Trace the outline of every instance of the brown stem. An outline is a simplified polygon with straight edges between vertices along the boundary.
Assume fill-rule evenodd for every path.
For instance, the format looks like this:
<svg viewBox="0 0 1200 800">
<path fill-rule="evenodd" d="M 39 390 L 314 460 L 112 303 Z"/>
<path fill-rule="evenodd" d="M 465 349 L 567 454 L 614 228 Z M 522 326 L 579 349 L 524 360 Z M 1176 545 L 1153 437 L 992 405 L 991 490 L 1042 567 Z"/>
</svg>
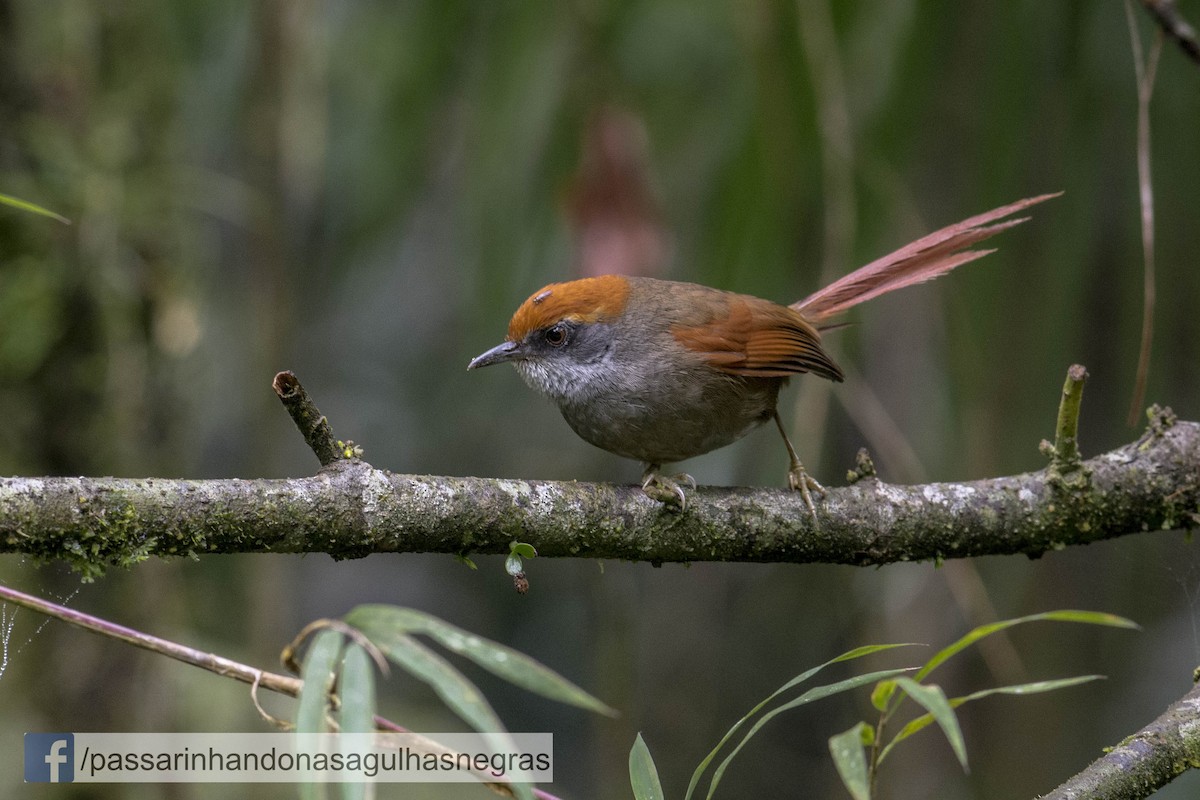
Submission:
<svg viewBox="0 0 1200 800">
<path fill-rule="evenodd" d="M 317 457 L 323 468 L 340 459 L 350 457 L 353 453 L 347 454 L 347 446 L 335 440 L 330 426 L 326 418 L 322 416 L 298 379 L 290 370 L 277 373 L 273 381 L 273 388 L 307 443 Z"/>
<path fill-rule="evenodd" d="M 1148 56 L 1144 57 L 1130 0 L 1126 0 L 1125 7 L 1134 59 L 1138 103 L 1137 124 L 1137 163 L 1143 258 L 1143 313 L 1139 355 L 1133 395 L 1128 416 L 1128 424 L 1135 425 L 1143 410 L 1151 353 L 1156 292 L 1154 245 L 1154 198 L 1151 170 L 1150 141 L 1150 106 L 1163 39 L 1162 31 L 1156 36 Z"/>
<path fill-rule="evenodd" d="M 293 697 L 297 697 L 303 684 L 301 679 L 261 670 L 215 654 L 198 650 L 108 621 L 25 593 L 0 584 L 0 599 L 119 641 L 250 684 L 255 691 L 260 687 Z M 376 714 L 374 719 L 377 729 L 410 733 L 406 728 Z M 497 794 L 508 797 L 514 797 L 511 787 L 501 782 L 484 781 L 484 785 Z M 555 796 L 535 788 L 532 794 L 541 800 L 559 800 Z M 372 646 L 367 649 L 374 656 L 378 656 L 378 649 Z M 321 621 L 326 623 L 345 624 L 335 621 Z M 441 747 L 431 741 L 429 747 Z M 262 711 L 255 697 L 255 705 Z"/>
<path fill-rule="evenodd" d="M 199 650 L 126 627 L 19 591 L 0 584 L 0 599 L 55 618 L 98 634 L 228 677 L 293 697 L 298 695 L 302 683 L 300 679 L 265 671 L 215 654 Z"/>
</svg>

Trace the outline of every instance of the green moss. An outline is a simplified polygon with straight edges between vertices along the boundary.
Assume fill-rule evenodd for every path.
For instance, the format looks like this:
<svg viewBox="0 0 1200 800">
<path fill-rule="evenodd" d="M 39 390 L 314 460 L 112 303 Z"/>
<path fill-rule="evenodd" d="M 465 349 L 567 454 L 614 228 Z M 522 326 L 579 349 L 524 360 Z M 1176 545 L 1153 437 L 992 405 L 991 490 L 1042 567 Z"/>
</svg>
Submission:
<svg viewBox="0 0 1200 800">
<path fill-rule="evenodd" d="M 93 510 L 90 499 L 85 496 L 78 497 L 79 508 L 89 524 L 81 529 L 77 528 L 70 533 L 64 532 L 54 552 L 47 551 L 36 554 L 42 560 L 62 560 L 78 573 L 84 582 L 91 582 L 100 577 L 111 567 L 127 567 L 146 560 L 154 553 L 158 539 L 143 533 L 148 527 L 140 517 L 134 504 L 114 490 L 105 500 L 104 508 Z"/>
</svg>

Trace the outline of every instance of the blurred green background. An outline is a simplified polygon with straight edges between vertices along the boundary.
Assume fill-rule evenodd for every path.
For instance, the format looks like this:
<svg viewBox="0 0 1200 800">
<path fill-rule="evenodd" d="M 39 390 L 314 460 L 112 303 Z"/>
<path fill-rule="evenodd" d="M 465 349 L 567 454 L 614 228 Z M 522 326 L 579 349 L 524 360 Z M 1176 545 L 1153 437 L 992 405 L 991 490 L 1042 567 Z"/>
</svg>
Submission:
<svg viewBox="0 0 1200 800">
<path fill-rule="evenodd" d="M 1089 367 L 1080 440 L 1088 457 L 1126 442 L 1141 319 L 1142 270 L 1135 154 L 1136 82 L 1121 2 L 598 2 L 122 2 L 0 0 L 0 190 L 66 214 L 71 226 L 0 207 L 0 474 L 253 478 L 310 475 L 317 466 L 269 388 L 276 370 L 294 369 L 341 436 L 363 445 L 372 464 L 399 472 L 633 482 L 641 468 L 588 446 L 509 369 L 467 374 L 467 359 L 501 340 L 510 311 L 541 284 L 601 269 L 649 272 L 790 301 L 932 229 L 1030 194 L 1066 190 L 996 242 L 999 252 L 941 281 L 868 304 L 829 342 L 850 375 L 844 386 L 799 379 L 780 404 L 805 463 L 832 486 L 867 445 L 887 481 L 966 480 L 1040 468 L 1067 365 Z M 913 738 L 882 771 L 881 798 L 1022 798 L 1049 790 L 1185 693 L 1199 656 L 1200 561 L 1182 532 L 1159 532 L 1051 554 L 866 570 L 840 567 L 532 561 L 530 595 L 515 596 L 498 558 L 478 558 L 475 572 L 444 556 L 379 556 L 336 564 L 326 557 L 228 556 L 143 564 L 84 586 L 63 568 L 0 557 L 0 580 L 137 628 L 267 668 L 303 624 L 372 601 L 414 606 L 533 654 L 623 711 L 619 720 L 594 718 L 478 678 L 510 728 L 556 733 L 556 793 L 569 798 L 628 798 L 626 754 L 641 730 L 672 796 L 681 796 L 692 768 L 737 718 L 788 677 L 856 645 L 894 640 L 946 644 L 977 623 L 1065 606 L 1111 611 L 1140 621 L 1143 633 L 1065 626 L 1024 628 L 944 667 L 939 679 L 952 695 L 999 683 L 1099 672 L 1109 680 L 1041 697 L 988 699 L 961 712 L 972 769 L 964 775 L 935 731 Z M 0 795 L 46 797 L 289 797 L 292 787 L 99 787 L 36 791 L 18 782 L 23 731 L 264 730 L 244 687 L 21 612 L 10 633 L 0 688 Z M 1200 68 L 1167 44 L 1152 107 L 1159 291 L 1148 399 L 1200 420 L 1200 285 L 1196 241 L 1200 154 Z M 722 797 L 843 797 L 824 742 L 869 712 L 866 694 L 827 701 L 772 722 L 733 764 Z M 701 483 L 781 485 L 787 462 L 774 431 L 767 429 L 685 466 Z M 384 714 L 419 731 L 458 728 L 429 693 L 394 675 L 381 690 Z M 380 797 L 487 797 L 485 790 L 387 787 Z M 1194 797 L 1200 781 L 1187 775 L 1160 796 Z M 855 670 L 905 664 L 904 656 L 878 657 Z"/>
</svg>

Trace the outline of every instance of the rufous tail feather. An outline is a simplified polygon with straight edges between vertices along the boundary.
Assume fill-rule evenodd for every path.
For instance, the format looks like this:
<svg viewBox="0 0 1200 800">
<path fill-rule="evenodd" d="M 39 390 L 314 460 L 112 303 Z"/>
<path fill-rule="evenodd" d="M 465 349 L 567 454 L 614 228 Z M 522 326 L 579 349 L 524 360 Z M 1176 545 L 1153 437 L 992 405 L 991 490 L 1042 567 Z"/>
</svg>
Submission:
<svg viewBox="0 0 1200 800">
<path fill-rule="evenodd" d="M 1021 200 L 972 217 L 929 234 L 849 274 L 791 306 L 814 324 L 818 325 L 858 304 L 892 291 L 936 278 L 962 265 L 994 251 L 965 249 L 1002 231 L 1027 221 L 1029 217 L 1000 221 L 1014 213 L 1062 194 L 1058 192 Z"/>
</svg>

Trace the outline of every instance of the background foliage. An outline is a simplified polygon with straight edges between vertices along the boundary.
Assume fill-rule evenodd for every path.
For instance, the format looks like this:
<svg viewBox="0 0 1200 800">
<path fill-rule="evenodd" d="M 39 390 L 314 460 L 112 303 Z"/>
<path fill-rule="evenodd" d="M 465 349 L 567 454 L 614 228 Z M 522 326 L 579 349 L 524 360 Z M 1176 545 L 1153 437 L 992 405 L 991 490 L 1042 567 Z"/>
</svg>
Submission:
<svg viewBox="0 0 1200 800">
<path fill-rule="evenodd" d="M 0 209 L 0 473 L 248 477 L 310 474 L 316 466 L 269 389 L 276 370 L 294 368 L 336 427 L 378 466 L 405 472 L 634 481 L 640 468 L 587 446 L 510 372 L 466 374 L 466 360 L 500 340 L 510 310 L 538 286 L 610 262 L 789 301 L 933 228 L 1026 195 L 1067 190 L 998 242 L 1001 251 L 939 283 L 867 305 L 832 345 L 854 374 L 843 387 L 799 380 L 782 404 L 807 465 L 833 485 L 867 444 L 888 481 L 959 480 L 1040 468 L 1037 442 L 1050 434 L 1065 366 L 1078 360 L 1091 370 L 1080 439 L 1086 456 L 1134 438 L 1126 422 L 1141 316 L 1133 70 L 1123 9 L 1118 2 L 656 2 L 192 3 L 0 0 L 0 190 L 65 214 L 73 225 Z M 446 557 L 376 556 L 360 561 L 253 556 L 146 564 L 79 590 L 77 577 L 11 557 L 0 561 L 0 579 L 106 616 L 264 666 L 303 623 L 372 601 L 418 607 L 534 655 L 624 712 L 616 721 L 531 700 L 478 676 L 512 730 L 555 730 L 560 793 L 570 797 L 628 797 L 624 766 L 636 731 L 642 731 L 670 793 L 679 794 L 693 765 L 749 706 L 798 670 L 867 641 L 949 642 L 977 623 L 1059 607 L 1097 608 L 1139 620 L 1145 632 L 1023 630 L 946 669 L 947 690 L 1098 671 L 1109 681 L 1034 698 L 985 700 L 961 715 L 973 773 L 962 775 L 944 741 L 928 735 L 882 774 L 885 797 L 1023 797 L 1047 790 L 1184 693 L 1199 655 L 1197 558 L 1181 533 L 1138 536 L 1046 557 L 878 569 L 527 562 L 533 592 L 515 597 L 499 558 L 480 558 L 477 573 Z M 260 723 L 242 691 L 189 669 L 20 615 L 0 682 L 1 773 L 14 776 L 23 730 L 259 730 Z M 1200 325 L 1194 227 L 1200 171 L 1200 73 L 1168 45 L 1152 107 L 1160 285 L 1149 398 L 1200 419 Z M 839 796 L 824 740 L 863 715 L 865 699 L 828 700 L 801 721 L 776 720 L 724 777 L 726 796 Z M 772 431 L 686 465 L 702 483 L 780 484 L 787 463 Z M 395 681 L 379 686 L 385 712 L 419 730 L 454 726 L 430 694 Z M 588 232 L 614 230 L 631 251 L 589 250 Z M 199 787 L 182 796 L 265 796 L 251 787 Z M 1198 783 L 1185 777 L 1161 796 L 1190 797 Z M 158 797 L 153 787 L 86 796 Z"/>
</svg>

